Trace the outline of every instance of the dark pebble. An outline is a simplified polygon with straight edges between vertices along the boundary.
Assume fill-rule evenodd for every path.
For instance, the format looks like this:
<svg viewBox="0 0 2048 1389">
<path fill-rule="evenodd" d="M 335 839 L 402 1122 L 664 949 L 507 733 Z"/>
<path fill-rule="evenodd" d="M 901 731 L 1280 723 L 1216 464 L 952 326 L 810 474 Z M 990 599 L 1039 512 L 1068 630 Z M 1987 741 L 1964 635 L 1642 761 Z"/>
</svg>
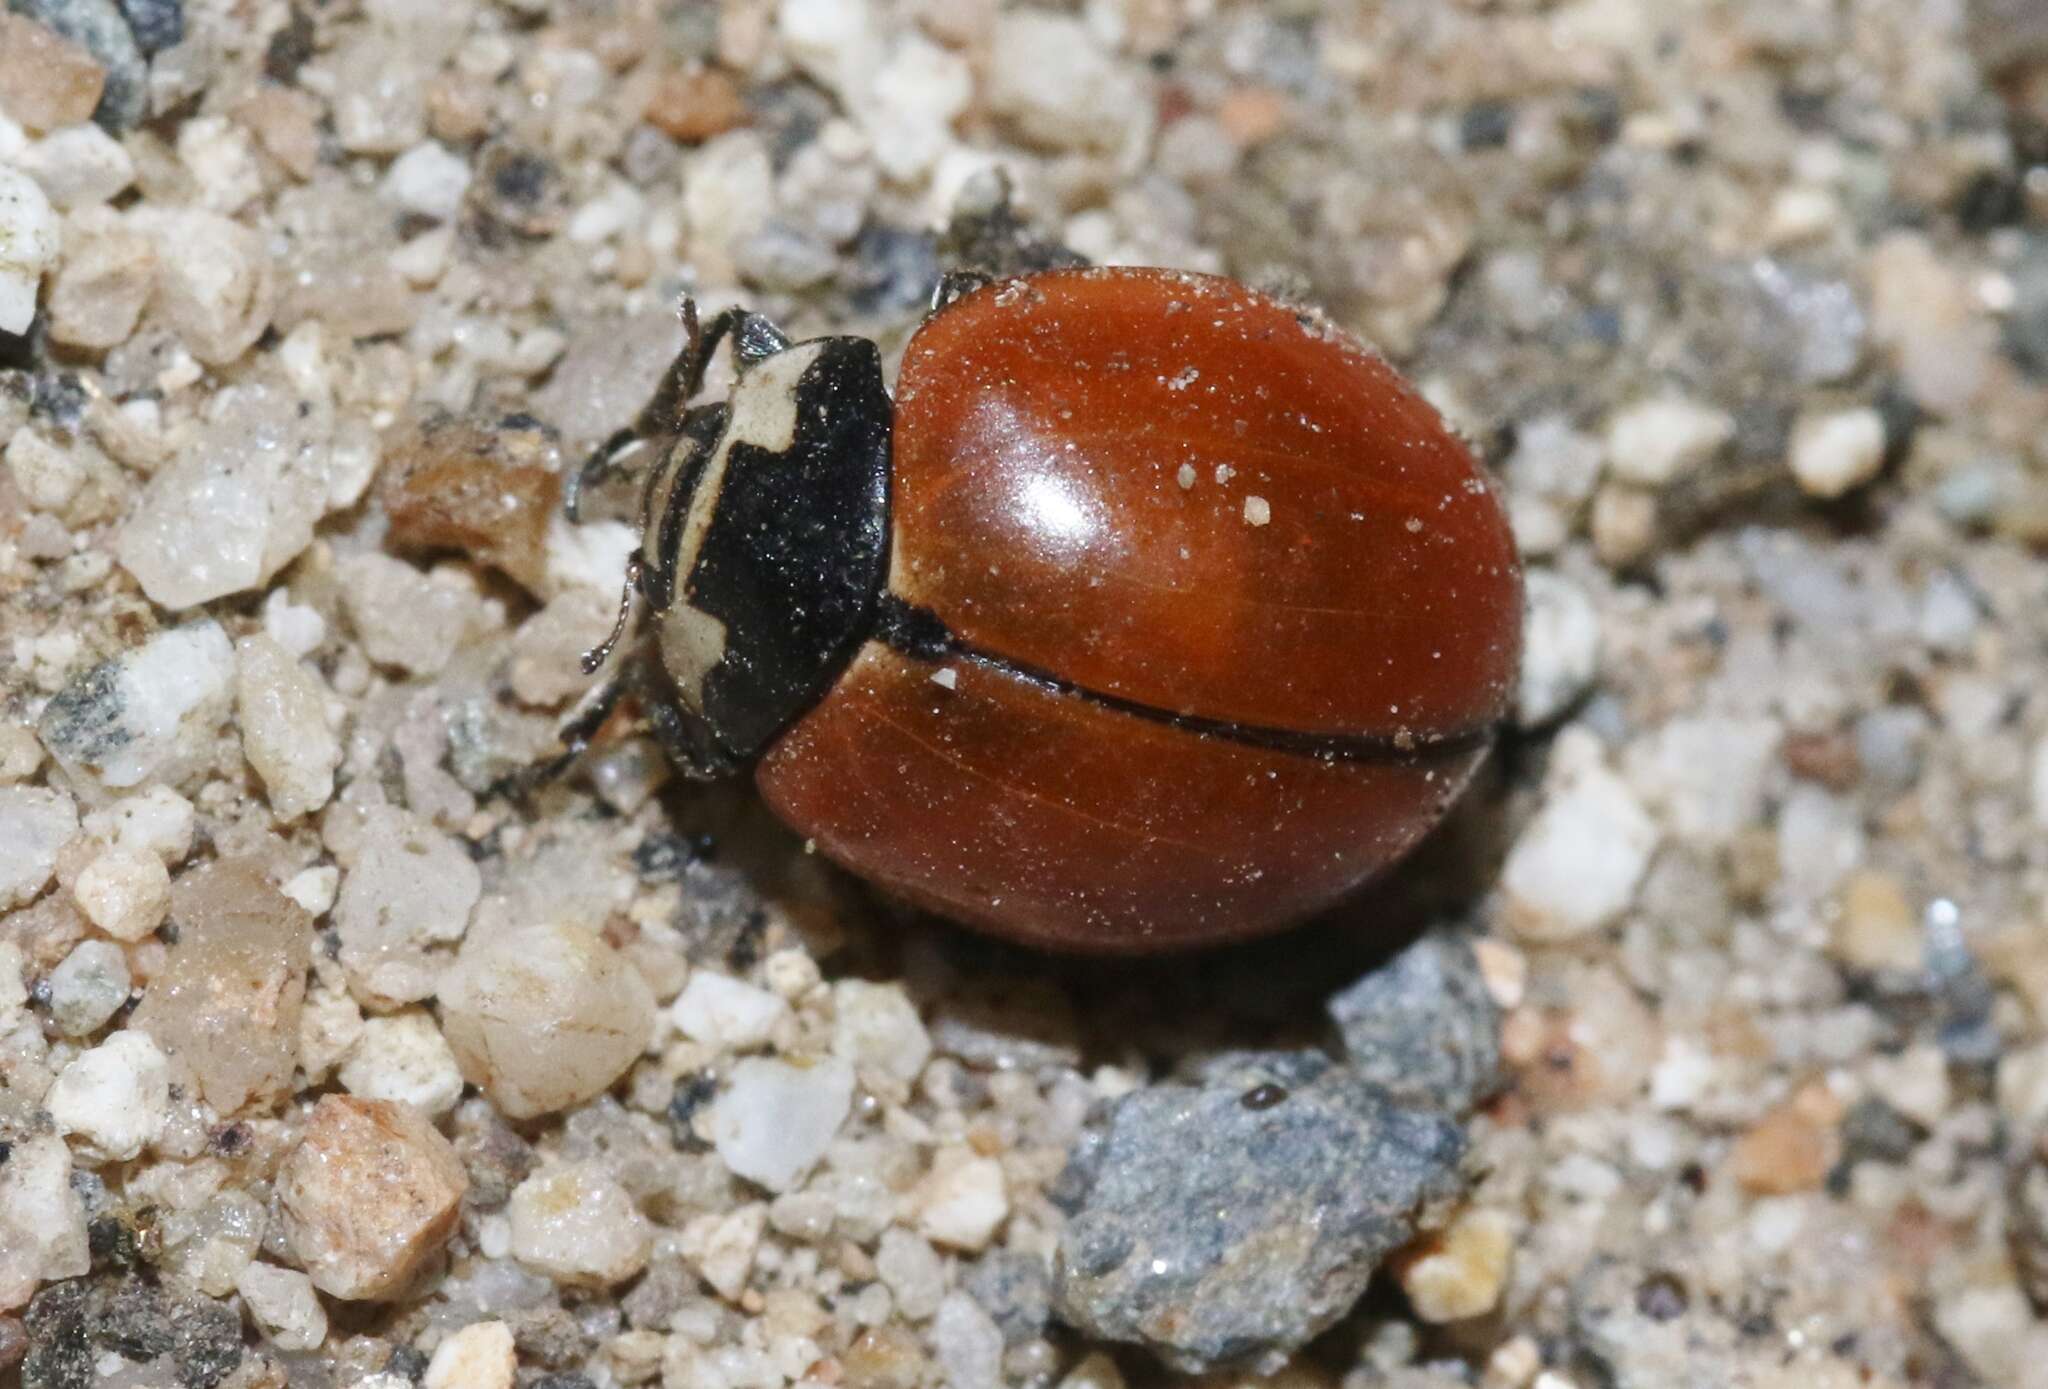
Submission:
<svg viewBox="0 0 2048 1389">
<path fill-rule="evenodd" d="M 1316 1052 L 1216 1057 L 1201 1085 L 1156 1085 L 1121 1098 L 1077 1148 L 1051 1194 L 1070 1211 L 1053 1274 L 1053 1303 L 1061 1318 L 1092 1337 L 1144 1345 L 1173 1367 L 1194 1373 L 1237 1364 L 1268 1371 L 1343 1315 L 1363 1292 L 1381 1258 L 1414 1236 L 1420 1211 L 1457 1194 L 1464 1139 L 1456 1124 L 1438 1112 L 1403 1106 L 1382 1088 Z M 1260 1110 L 1243 1105 L 1242 1096 L 1262 1085 L 1287 1089 L 1285 1101 Z"/>
<path fill-rule="evenodd" d="M 181 42 L 185 34 L 182 0 L 119 0 L 119 6 L 143 54 L 152 56 Z"/>
<path fill-rule="evenodd" d="M 2007 1191 L 2007 1237 L 2023 1290 L 2037 1309 L 2048 1313 L 2048 1140 L 2041 1141 L 2013 1168 Z"/>
<path fill-rule="evenodd" d="M 239 1365 L 243 1353 L 240 1318 L 227 1304 L 197 1295 L 179 1295 L 138 1276 L 72 1281 L 48 1285 L 32 1299 L 25 1318 L 31 1346 L 21 1368 L 23 1389 L 87 1389 L 94 1381 L 93 1362 L 102 1351 L 111 1350 L 131 1360 L 150 1362 L 166 1360 L 179 1389 L 213 1389 Z"/>
<path fill-rule="evenodd" d="M 1497 1090 L 1502 1081 L 1499 1010 L 1485 984 L 1470 945 L 1463 938 L 1432 932 L 1333 997 L 1327 1007 L 1352 1066 L 1406 1104 L 1434 1106 L 1461 1115 Z"/>
<path fill-rule="evenodd" d="M 1007 1344 L 1015 1345 L 1035 1338 L 1043 1332 L 1050 1315 L 1052 1287 L 1051 1273 L 1044 1260 L 1033 1255 L 1008 1251 L 999 1251 L 987 1254 L 966 1271 L 961 1285 L 999 1327 Z"/>
</svg>

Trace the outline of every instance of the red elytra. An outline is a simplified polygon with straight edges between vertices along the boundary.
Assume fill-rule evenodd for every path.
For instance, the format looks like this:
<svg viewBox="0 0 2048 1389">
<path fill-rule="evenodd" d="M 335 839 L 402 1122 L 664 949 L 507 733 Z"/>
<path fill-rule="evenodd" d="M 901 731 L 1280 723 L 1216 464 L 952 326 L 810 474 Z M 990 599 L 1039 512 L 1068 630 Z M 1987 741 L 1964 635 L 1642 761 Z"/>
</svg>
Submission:
<svg viewBox="0 0 2048 1389">
<path fill-rule="evenodd" d="M 1072 269 L 992 283 L 937 311 L 913 337 L 901 366 L 891 441 L 887 600 L 947 634 L 944 643 L 869 638 L 818 700 L 765 749 L 755 775 L 770 808 L 837 862 L 917 904 L 999 935 L 1056 949 L 1136 954 L 1266 934 L 1323 908 L 1397 861 L 1435 824 L 1468 780 L 1511 700 L 1520 652 L 1521 570 L 1501 503 L 1468 449 L 1391 366 L 1325 322 L 1226 279 L 1148 269 Z"/>
</svg>

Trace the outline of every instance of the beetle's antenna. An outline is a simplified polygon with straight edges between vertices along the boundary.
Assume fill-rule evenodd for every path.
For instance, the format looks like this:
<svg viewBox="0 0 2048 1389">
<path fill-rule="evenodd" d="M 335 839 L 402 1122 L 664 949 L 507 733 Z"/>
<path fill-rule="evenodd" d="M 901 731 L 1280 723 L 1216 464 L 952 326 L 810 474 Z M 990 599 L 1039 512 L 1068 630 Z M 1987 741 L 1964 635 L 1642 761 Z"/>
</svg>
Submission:
<svg viewBox="0 0 2048 1389">
<path fill-rule="evenodd" d="M 637 417 L 632 430 L 642 436 L 669 435 L 679 432 L 686 416 L 688 403 L 698 392 L 719 345 L 730 336 L 735 358 L 743 368 L 790 347 L 791 339 L 768 318 L 738 305 L 726 309 L 702 324 L 695 301 L 687 295 L 680 300 L 678 311 L 686 340 L 653 395 Z"/>
</svg>

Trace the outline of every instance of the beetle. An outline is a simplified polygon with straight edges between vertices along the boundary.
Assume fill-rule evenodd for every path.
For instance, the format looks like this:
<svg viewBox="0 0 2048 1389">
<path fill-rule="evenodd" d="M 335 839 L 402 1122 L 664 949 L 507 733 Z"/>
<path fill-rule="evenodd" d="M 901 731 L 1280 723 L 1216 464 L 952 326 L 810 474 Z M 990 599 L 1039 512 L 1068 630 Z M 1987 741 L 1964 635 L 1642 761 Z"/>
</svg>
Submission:
<svg viewBox="0 0 2048 1389">
<path fill-rule="evenodd" d="M 950 275 L 906 348 L 893 402 L 875 343 L 847 335 L 793 342 L 765 317 L 735 308 L 702 325 L 685 304 L 686 344 L 634 429 L 594 465 L 599 477 L 642 474 L 637 550 L 611 638 L 585 660 L 594 673 L 645 613 L 637 675 L 611 682 L 577 722 L 584 738 L 630 684 L 675 763 L 697 778 L 749 771 L 771 810 L 829 857 L 911 903 L 1012 940 L 1067 951 L 1138 954 L 1269 933 L 1324 908 L 1404 856 L 1470 780 L 1510 702 L 1520 651 L 1521 569 L 1499 496 L 1465 444 L 1385 361 L 1318 315 L 1218 277 L 1151 269 L 1079 267 L 999 279 Z M 690 408 L 713 352 L 729 339 L 737 373 L 726 400 Z"/>
</svg>

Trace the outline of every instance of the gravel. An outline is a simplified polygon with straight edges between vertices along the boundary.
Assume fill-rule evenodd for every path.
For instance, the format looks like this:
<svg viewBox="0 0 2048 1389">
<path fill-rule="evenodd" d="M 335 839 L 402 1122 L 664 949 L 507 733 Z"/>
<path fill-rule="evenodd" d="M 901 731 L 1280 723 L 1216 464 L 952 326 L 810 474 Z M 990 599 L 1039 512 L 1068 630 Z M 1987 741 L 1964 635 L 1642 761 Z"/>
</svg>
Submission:
<svg viewBox="0 0 2048 1389">
<path fill-rule="evenodd" d="M 1208 1084 L 1151 1086 L 1118 1100 L 1062 1176 L 1060 1198 L 1068 1213 L 1054 1274 L 1059 1315 L 1091 1334 L 1144 1345 L 1178 1368 L 1194 1372 L 1243 1363 L 1273 1369 L 1350 1307 L 1382 1257 L 1409 1238 L 1424 1207 L 1454 1194 L 1464 1143 L 1454 1122 L 1432 1111 L 1405 1107 L 1381 1087 L 1308 1052 L 1221 1066 Z"/>
</svg>

